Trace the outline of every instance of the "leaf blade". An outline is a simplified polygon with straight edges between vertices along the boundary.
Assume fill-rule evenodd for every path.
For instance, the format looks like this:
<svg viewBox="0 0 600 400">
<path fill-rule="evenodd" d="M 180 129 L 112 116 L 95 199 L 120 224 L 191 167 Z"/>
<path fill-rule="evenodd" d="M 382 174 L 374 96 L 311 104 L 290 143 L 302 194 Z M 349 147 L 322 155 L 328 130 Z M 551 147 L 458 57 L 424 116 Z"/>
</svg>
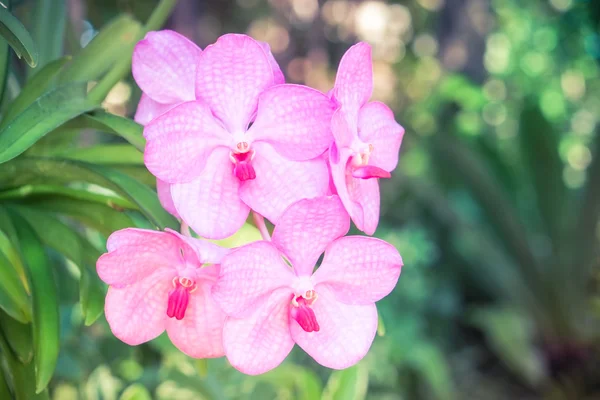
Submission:
<svg viewBox="0 0 600 400">
<path fill-rule="evenodd" d="M 4 37 L 13 49 L 19 58 L 23 58 L 32 68 L 37 66 L 39 55 L 38 50 L 30 34 L 19 20 L 9 11 L 0 5 L 0 35 Z"/>
</svg>

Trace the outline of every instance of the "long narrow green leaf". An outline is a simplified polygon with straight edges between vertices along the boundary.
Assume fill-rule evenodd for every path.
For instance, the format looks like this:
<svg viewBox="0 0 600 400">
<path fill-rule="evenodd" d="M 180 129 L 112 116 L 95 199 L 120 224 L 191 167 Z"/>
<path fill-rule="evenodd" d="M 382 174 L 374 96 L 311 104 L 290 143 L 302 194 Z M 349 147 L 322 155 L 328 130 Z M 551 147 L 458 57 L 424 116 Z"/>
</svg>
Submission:
<svg viewBox="0 0 600 400">
<path fill-rule="evenodd" d="M 37 47 L 34 42 L 29 33 L 17 18 L 12 15 L 12 13 L 0 5 L 0 35 L 6 39 L 16 53 L 19 58 L 23 58 L 31 67 L 35 67 L 37 65 L 39 57 Z"/>
<path fill-rule="evenodd" d="M 0 250 L 0 308 L 13 318 L 24 323 L 31 321 L 31 315 L 29 299 L 17 272 L 4 253 Z M 0 240 L 4 241 L 7 237 L 0 231 Z"/>
<path fill-rule="evenodd" d="M 13 398 L 12 397 L 5 374 L 0 369 L 0 398 L 7 399 Z M 2 363 L 3 359 L 1 352 L 0 355 L 0 363 Z"/>
<path fill-rule="evenodd" d="M 324 390 L 322 400 L 362 400 L 366 398 L 366 393 L 368 385 L 368 371 L 360 363 L 345 370 L 333 371 Z"/>
<path fill-rule="evenodd" d="M 6 96 L 6 90 L 10 60 L 10 54 L 8 42 L 0 37 L 0 105 L 1 107 Z"/>
<path fill-rule="evenodd" d="M 67 56 L 53 61 L 39 70 L 35 76 L 29 80 L 22 89 L 19 95 L 7 108 L 0 125 L 0 129 L 6 127 L 17 116 L 47 91 L 54 81 L 54 79 L 67 62 L 71 59 Z"/>
<path fill-rule="evenodd" d="M 19 186 L 24 184 L 47 183 L 55 183 L 60 182 L 69 183 L 75 181 L 93 183 L 115 191 L 137 205 L 142 213 L 158 228 L 163 229 L 167 226 L 177 230 L 178 222 L 162 208 L 155 193 L 149 187 L 122 173 L 106 167 L 74 161 L 48 158 L 34 158 L 22 157 L 15 160 L 0 170 L 0 186 L 5 185 Z"/>
<path fill-rule="evenodd" d="M 61 77 L 61 82 L 78 82 L 96 80 L 112 67 L 115 63 L 123 57 L 131 57 L 128 53 L 137 40 L 137 37 L 142 28 L 140 24 L 129 16 L 123 15 L 115 19 L 105 26 L 81 52 L 75 56 L 71 65 L 65 69 Z"/>
<path fill-rule="evenodd" d="M 64 36 L 66 24 L 66 20 L 68 13 L 66 9 L 66 0 L 38 0 L 33 12 L 34 14 L 33 20 L 34 22 L 32 34 L 35 42 L 38 46 L 39 52 L 39 57 L 38 68 L 43 67 L 50 62 L 62 56 L 63 52 Z"/>
<path fill-rule="evenodd" d="M 24 152 L 42 137 L 65 122 L 93 108 L 86 98 L 87 92 L 86 84 L 79 83 L 60 87 L 47 93 L 38 99 L 21 113 L 0 132 L 0 163 L 10 160 Z"/>
<path fill-rule="evenodd" d="M 33 342 L 31 326 L 30 324 L 24 324 L 12 318 L 7 314 L 1 311 L 0 312 L 0 324 L 10 347 L 20 362 L 25 364 L 30 362 L 33 356 Z"/>
<path fill-rule="evenodd" d="M 59 319 L 57 289 L 52 269 L 47 259 L 41 242 L 28 222 L 17 214 L 11 214 L 19 236 L 23 258 L 26 262 L 28 275 L 32 289 L 33 311 L 34 362 L 35 366 L 35 393 L 41 393 L 47 386 L 54 372 L 58 358 L 59 346 Z"/>
<path fill-rule="evenodd" d="M 56 153 L 50 156 L 56 157 L 87 162 L 97 164 L 110 164 L 133 165 L 144 165 L 143 155 L 139 150 L 128 144 L 103 144 L 90 147 Z"/>
</svg>

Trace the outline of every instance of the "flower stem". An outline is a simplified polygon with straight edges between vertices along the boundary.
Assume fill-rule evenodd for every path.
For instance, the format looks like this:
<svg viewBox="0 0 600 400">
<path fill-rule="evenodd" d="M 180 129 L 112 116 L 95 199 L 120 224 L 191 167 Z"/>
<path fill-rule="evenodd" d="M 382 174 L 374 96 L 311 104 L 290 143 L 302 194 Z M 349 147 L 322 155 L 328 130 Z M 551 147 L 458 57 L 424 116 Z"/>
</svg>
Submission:
<svg viewBox="0 0 600 400">
<path fill-rule="evenodd" d="M 131 56 L 125 58 L 119 63 L 114 66 L 92 89 L 88 95 L 88 99 L 94 103 L 99 104 L 103 101 L 112 88 L 130 71 L 132 60 Z M 131 47 L 131 54 L 136 43 L 143 38 L 148 31 L 155 30 L 161 27 L 169 16 L 178 0 L 162 0 L 154 10 L 144 26 L 138 34 L 138 36 Z"/>
<path fill-rule="evenodd" d="M 263 216 L 253 211 L 253 218 L 256 226 L 259 230 L 264 241 L 271 241 L 271 237 L 265 223 L 265 221 Z"/>
</svg>

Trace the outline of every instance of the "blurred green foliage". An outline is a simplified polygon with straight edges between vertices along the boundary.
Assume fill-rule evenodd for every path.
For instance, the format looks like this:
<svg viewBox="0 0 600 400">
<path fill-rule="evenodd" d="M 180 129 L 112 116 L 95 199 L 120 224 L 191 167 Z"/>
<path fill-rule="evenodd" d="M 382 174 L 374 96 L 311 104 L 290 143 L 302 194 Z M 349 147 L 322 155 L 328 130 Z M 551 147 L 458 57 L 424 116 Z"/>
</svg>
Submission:
<svg viewBox="0 0 600 400">
<path fill-rule="evenodd" d="M 600 5 L 592 0 L 516 0 L 298 1 L 294 0 L 180 1 L 167 21 L 175 1 L 20 0 L 0 13 L 0 79 L 0 397 L 71 399 L 507 399 L 592 399 L 600 397 L 598 332 L 599 293 L 600 140 L 597 127 L 600 116 Z M 95 273 L 95 262 L 111 232 L 128 226 L 155 227 L 176 226 L 176 221 L 161 209 L 153 189 L 154 181 L 143 166 L 141 127 L 130 120 L 140 94 L 129 74 L 132 47 L 148 29 L 158 29 L 164 23 L 205 45 L 226 31 L 247 32 L 269 42 L 289 81 L 306 83 L 328 91 L 340 56 L 355 40 L 368 40 L 374 46 L 375 98 L 389 102 L 406 131 L 398 168 L 391 180 L 382 183 L 382 220 L 377 235 L 398 247 L 406 264 L 395 292 L 379 303 L 380 327 L 371 351 L 357 366 L 344 371 L 328 371 L 297 348 L 281 367 L 260 377 L 242 376 L 223 359 L 194 360 L 178 352 L 164 336 L 135 348 L 114 339 L 102 314 L 105 287 Z M 247 225 L 224 245 L 235 246 L 260 237 L 254 227 Z"/>
</svg>

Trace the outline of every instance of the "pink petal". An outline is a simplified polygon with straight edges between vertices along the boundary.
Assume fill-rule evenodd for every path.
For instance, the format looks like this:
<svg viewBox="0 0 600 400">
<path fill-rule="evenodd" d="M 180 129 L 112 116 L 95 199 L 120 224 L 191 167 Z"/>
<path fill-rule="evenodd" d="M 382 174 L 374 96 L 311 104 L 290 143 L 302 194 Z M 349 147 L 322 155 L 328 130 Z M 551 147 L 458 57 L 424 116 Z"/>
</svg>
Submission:
<svg viewBox="0 0 600 400">
<path fill-rule="evenodd" d="M 285 83 L 285 78 L 280 68 L 271 51 L 269 44 L 265 42 L 259 41 L 258 42 L 261 47 L 266 54 L 271 65 L 274 78 L 274 82 L 276 85 Z"/>
<path fill-rule="evenodd" d="M 179 255 L 179 242 L 171 235 L 163 232 L 132 228 L 128 228 L 112 233 L 107 242 L 108 253 L 102 255 L 97 262 L 97 271 L 100 278 L 107 284 L 122 286 L 136 282 L 148 276 L 160 268 L 172 266 L 174 268 L 177 263 L 181 262 Z"/>
<path fill-rule="evenodd" d="M 180 218 L 175 208 L 170 191 L 171 184 L 170 184 L 159 179 L 157 179 L 157 185 L 156 183 L 158 197 L 161 204 L 164 209 L 177 218 Z"/>
<path fill-rule="evenodd" d="M 134 50 L 132 64 L 132 73 L 141 90 L 156 101 L 165 104 L 194 100 L 194 86 L 197 62 L 202 50 L 182 35 L 169 30 L 154 32 L 148 32 L 143 40 L 138 43 Z"/>
<path fill-rule="evenodd" d="M 223 326 L 225 321 L 226 316 L 214 301 L 210 293 L 211 288 L 209 284 L 198 285 L 197 290 L 190 294 L 190 302 L 188 305 L 185 316 L 181 321 L 171 317 L 167 322 L 167 332 L 170 339 L 177 348 L 189 356 L 196 358 L 209 358 L 220 357 L 224 355 L 224 351 L 222 343 Z"/>
<path fill-rule="evenodd" d="M 146 167 L 156 176 L 160 179 L 171 183 L 188 182 L 196 177 L 202 172 L 211 153 L 218 146 L 228 144 L 229 136 L 218 123 L 206 105 L 198 100 L 181 104 L 149 123 L 144 130 L 144 136 L 147 141 L 144 156 Z"/>
<path fill-rule="evenodd" d="M 253 146 L 256 152 L 252 162 L 256 175 L 256 179 L 246 181 L 241 185 L 240 192 L 241 199 L 250 207 L 274 223 L 276 223 L 285 209 L 291 204 L 304 198 L 310 198 L 325 195 L 329 187 L 329 175 L 327 167 L 323 159 L 319 158 L 307 161 L 291 161 L 281 156 L 269 145 L 265 143 L 255 143 Z"/>
<path fill-rule="evenodd" d="M 256 120 L 248 132 L 254 139 L 268 142 L 283 156 L 291 160 L 308 160 L 319 156 L 328 149 L 333 140 L 330 128 L 330 122 L 334 109 L 334 104 L 322 93 L 309 87 L 298 85 L 286 84 L 272 87 L 268 89 L 260 95 L 259 100 Z"/>
<path fill-rule="evenodd" d="M 201 174 L 193 182 L 174 184 L 170 190 L 177 210 L 182 219 L 187 222 L 198 235 L 211 239 L 221 239 L 232 235 L 244 224 L 249 212 L 249 208 L 241 200 L 238 193 L 239 187 L 239 182 L 232 172 L 233 166 L 229 159 L 229 150 L 224 148 L 214 149 Z"/>
<path fill-rule="evenodd" d="M 272 243 L 282 250 L 291 262 L 297 275 L 311 275 L 316 262 L 329 243 L 347 233 L 349 229 L 350 223 L 348 216 L 340 200 L 337 196 L 301 200 L 289 207 L 283 214 L 275 228 L 272 238 Z"/>
<path fill-rule="evenodd" d="M 170 104 L 163 104 L 151 99 L 146 93 L 142 93 L 134 118 L 135 122 L 145 126 L 148 123 L 152 120 L 166 112 L 175 106 L 176 104 L 168 103 Z"/>
<path fill-rule="evenodd" d="M 290 321 L 290 328 L 293 340 L 305 351 L 320 364 L 326 367 L 336 369 L 345 369 L 357 363 L 366 355 L 374 339 L 376 333 L 378 320 L 375 304 L 365 305 L 346 305 L 336 300 L 334 295 L 324 285 L 320 285 L 315 288 L 319 297 L 312 306 L 320 327 L 318 332 L 305 332 L 296 321 Z"/>
<path fill-rule="evenodd" d="M 357 124 L 356 120 L 351 126 L 348 121 L 348 116 L 342 109 L 338 109 L 332 116 L 331 123 L 331 129 L 332 135 L 338 148 L 350 147 L 354 141 L 358 137 L 357 128 Z"/>
<path fill-rule="evenodd" d="M 291 285 L 295 278 L 290 267 L 285 264 L 279 251 L 271 243 L 263 241 L 257 241 L 234 250 L 223 259 L 219 278 L 213 289 L 214 298 L 227 315 L 238 318 L 245 317 L 254 312 L 268 297 L 274 291 L 283 287 L 288 287 L 288 293 L 292 294 Z"/>
<path fill-rule="evenodd" d="M 274 83 L 273 71 L 267 55 L 258 42 L 246 35 L 234 34 L 227 34 L 220 37 L 215 44 L 208 46 L 202 54 L 198 65 L 195 95 L 207 102 L 215 116 L 223 122 L 231 133 L 244 132 L 256 109 L 259 94 Z"/>
<path fill-rule="evenodd" d="M 192 248 L 195 252 L 197 259 L 200 264 L 219 264 L 222 260 L 224 256 L 230 252 L 230 249 L 221 247 L 208 241 L 187 236 L 180 234 L 180 233 L 167 228 L 166 231 L 180 238 L 180 240 Z"/>
<path fill-rule="evenodd" d="M 281 289 L 272 293 L 268 300 L 248 318 L 243 319 L 227 318 L 223 333 L 223 339 L 226 355 L 233 367 L 246 374 L 257 375 L 268 371 L 278 366 L 290 352 L 294 344 L 290 334 L 289 323 L 289 306 L 292 295 L 288 289 Z"/>
<path fill-rule="evenodd" d="M 338 150 L 336 146 L 332 146 L 330 153 L 330 160 L 331 174 L 337 193 L 357 228 L 362 231 L 370 235 L 374 233 L 377 227 L 379 219 L 379 211 L 380 203 L 378 179 L 359 179 L 347 174 L 346 166 L 351 153 L 349 149 L 342 149 Z"/>
<path fill-rule="evenodd" d="M 352 175 L 355 178 L 363 179 L 382 178 L 390 178 L 391 174 L 387 171 L 381 168 L 370 165 L 366 165 L 368 166 L 358 167 L 353 170 Z"/>
<path fill-rule="evenodd" d="M 338 301 L 348 304 L 368 305 L 378 301 L 390 293 L 395 286 L 399 277 L 403 263 L 399 253 L 392 245 L 379 239 L 360 236 L 346 236 L 338 239 L 329 245 L 325 252 L 324 260 L 313 276 L 312 280 L 315 285 L 323 283 L 333 292 Z"/>
<path fill-rule="evenodd" d="M 373 87 L 373 78 L 371 52 L 371 48 L 369 44 L 364 42 L 360 42 L 346 51 L 340 62 L 333 91 L 332 96 L 342 107 L 345 110 L 353 114 L 357 113 L 359 108 L 367 102 L 371 96 Z"/>
<path fill-rule="evenodd" d="M 387 171 L 392 171 L 396 167 L 398 160 L 398 154 L 404 133 L 404 129 L 394 120 L 393 112 L 384 104 L 380 102 L 371 102 L 363 106 L 359 113 L 358 125 L 360 138 L 366 143 L 372 144 L 374 149 L 369 158 L 369 164 L 379 167 Z"/>
<path fill-rule="evenodd" d="M 175 270 L 161 268 L 142 280 L 124 288 L 109 287 L 105 304 L 105 315 L 113 334 L 122 341 L 130 345 L 137 345 L 156 338 L 164 331 L 167 317 L 166 311 L 168 300 L 168 293 L 172 286 Z"/>
</svg>

